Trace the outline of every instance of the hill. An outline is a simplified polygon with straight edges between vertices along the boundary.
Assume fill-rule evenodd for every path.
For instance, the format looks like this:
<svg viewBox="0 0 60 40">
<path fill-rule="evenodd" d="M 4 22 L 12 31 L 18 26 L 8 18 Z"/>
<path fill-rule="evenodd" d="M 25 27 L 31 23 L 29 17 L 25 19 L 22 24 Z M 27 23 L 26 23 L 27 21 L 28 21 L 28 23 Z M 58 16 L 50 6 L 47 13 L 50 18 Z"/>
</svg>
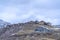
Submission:
<svg viewBox="0 0 60 40">
<path fill-rule="evenodd" d="M 31 22 L 21 23 L 8 25 L 4 28 L 3 28 L 1 33 L 0 31 L 1 36 L 0 34 L 0 40 L 56 40 L 60 39 L 60 36 L 59 38 L 60 33 L 56 33 L 55 30 L 52 30 L 50 29 L 54 27 L 49 23 L 43 21 L 37 22 L 39 21 L 29 21 Z"/>
</svg>

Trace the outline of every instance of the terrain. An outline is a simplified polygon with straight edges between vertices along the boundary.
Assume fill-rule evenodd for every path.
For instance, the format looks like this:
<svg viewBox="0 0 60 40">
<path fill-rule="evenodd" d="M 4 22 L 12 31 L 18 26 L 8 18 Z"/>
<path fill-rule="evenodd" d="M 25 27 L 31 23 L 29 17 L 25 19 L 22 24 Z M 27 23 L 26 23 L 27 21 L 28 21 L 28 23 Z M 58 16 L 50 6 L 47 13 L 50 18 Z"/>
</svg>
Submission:
<svg viewBox="0 0 60 40">
<path fill-rule="evenodd" d="M 40 21 L 29 21 L 31 22 L 21 23 L 8 25 L 5 27 L 1 29 L 0 30 L 1 31 L 0 34 L 0 40 L 60 40 L 60 35 L 59 31 L 57 31 L 50 28 L 54 28 L 53 25 L 50 24 L 50 23 L 42 21 L 38 22 Z"/>
</svg>

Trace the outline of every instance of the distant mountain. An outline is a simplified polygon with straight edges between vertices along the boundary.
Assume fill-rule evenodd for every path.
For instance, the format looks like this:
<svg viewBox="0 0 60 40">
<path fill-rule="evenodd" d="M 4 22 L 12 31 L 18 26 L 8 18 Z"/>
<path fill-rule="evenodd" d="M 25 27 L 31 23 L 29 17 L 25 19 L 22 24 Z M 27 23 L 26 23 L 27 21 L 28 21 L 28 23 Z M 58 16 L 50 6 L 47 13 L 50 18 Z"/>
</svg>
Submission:
<svg viewBox="0 0 60 40">
<path fill-rule="evenodd" d="M 0 28 L 6 27 L 6 25 L 10 25 L 11 24 L 0 19 Z"/>
<path fill-rule="evenodd" d="M 60 28 L 60 25 L 52 25 L 56 28 Z"/>
</svg>

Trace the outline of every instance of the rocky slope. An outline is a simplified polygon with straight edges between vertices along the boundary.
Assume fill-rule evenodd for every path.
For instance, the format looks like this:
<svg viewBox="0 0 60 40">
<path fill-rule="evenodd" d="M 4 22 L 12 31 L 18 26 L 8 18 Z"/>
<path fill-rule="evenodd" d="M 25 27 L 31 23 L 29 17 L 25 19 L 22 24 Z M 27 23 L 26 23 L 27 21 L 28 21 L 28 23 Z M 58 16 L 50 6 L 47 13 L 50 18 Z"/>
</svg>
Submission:
<svg viewBox="0 0 60 40">
<path fill-rule="evenodd" d="M 54 27 L 50 25 L 52 24 L 48 23 L 47 23 L 43 21 L 37 22 L 39 21 L 29 21 L 31 22 L 21 23 L 9 25 L 6 26 L 8 27 L 3 28 L 2 32 L 0 32 L 0 40 L 59 40 L 60 37 L 59 36 L 60 34 L 57 33 L 53 30 L 51 30 L 49 29 Z M 0 30 L 1 30 L 1 29 L 0 28 Z"/>
</svg>

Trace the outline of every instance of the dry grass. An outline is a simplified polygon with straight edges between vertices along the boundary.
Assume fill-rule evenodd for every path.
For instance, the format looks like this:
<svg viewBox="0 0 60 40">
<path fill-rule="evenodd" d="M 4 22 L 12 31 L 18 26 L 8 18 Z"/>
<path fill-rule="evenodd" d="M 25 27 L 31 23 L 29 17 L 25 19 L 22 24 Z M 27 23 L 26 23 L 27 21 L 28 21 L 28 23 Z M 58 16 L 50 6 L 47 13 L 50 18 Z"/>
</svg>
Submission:
<svg viewBox="0 0 60 40">
<path fill-rule="evenodd" d="M 16 34 L 18 35 L 29 34 L 35 31 L 31 30 L 23 30 L 25 31 L 20 31 L 17 33 Z"/>
</svg>

